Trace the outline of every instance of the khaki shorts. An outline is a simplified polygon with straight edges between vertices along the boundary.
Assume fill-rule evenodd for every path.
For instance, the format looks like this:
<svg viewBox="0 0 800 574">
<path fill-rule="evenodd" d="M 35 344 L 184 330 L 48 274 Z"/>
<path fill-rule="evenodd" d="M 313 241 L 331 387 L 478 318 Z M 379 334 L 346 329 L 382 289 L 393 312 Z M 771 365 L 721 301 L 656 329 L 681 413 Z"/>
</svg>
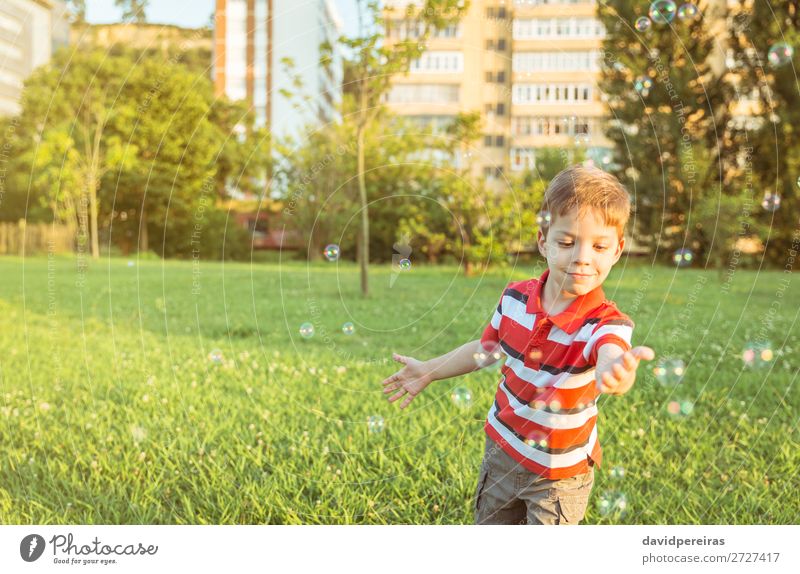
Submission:
<svg viewBox="0 0 800 574">
<path fill-rule="evenodd" d="M 578 524 L 584 517 L 594 480 L 594 468 L 590 466 L 590 472 L 564 479 L 547 479 L 528 470 L 507 454 L 487 435 L 485 450 L 474 501 L 475 524 L 542 524 L 549 525 Z"/>
</svg>

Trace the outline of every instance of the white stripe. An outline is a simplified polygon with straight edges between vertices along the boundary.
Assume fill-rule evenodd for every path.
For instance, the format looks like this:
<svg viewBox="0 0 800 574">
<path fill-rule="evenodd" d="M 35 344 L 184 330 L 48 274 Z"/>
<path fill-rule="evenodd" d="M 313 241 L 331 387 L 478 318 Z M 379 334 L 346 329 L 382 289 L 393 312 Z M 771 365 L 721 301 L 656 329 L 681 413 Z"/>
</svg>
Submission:
<svg viewBox="0 0 800 574">
<path fill-rule="evenodd" d="M 594 345 L 603 335 L 612 334 L 619 337 L 630 345 L 633 330 L 630 326 L 622 325 L 605 325 L 598 328 L 592 335 L 583 350 L 583 358 L 588 359 Z"/>
<path fill-rule="evenodd" d="M 575 375 L 563 373 L 560 375 L 558 379 L 552 386 L 561 389 L 575 389 L 585 386 L 590 383 L 595 381 L 596 373 L 596 369 L 592 367 L 592 369 L 583 373 Z M 568 376 L 562 376 L 566 374 Z"/>
<path fill-rule="evenodd" d="M 520 440 L 498 421 L 494 413 L 494 406 L 488 413 L 488 422 L 512 447 L 527 458 L 543 466 L 550 468 L 564 468 L 578 464 L 586 460 L 587 455 L 590 455 L 597 440 L 597 426 L 593 426 L 588 442 L 584 448 L 580 448 L 565 454 L 549 454 L 536 449 Z"/>
<path fill-rule="evenodd" d="M 495 311 L 491 321 L 491 325 L 495 330 L 499 329 L 502 316 L 495 308 Z"/>
<path fill-rule="evenodd" d="M 520 301 L 505 294 L 502 299 L 502 311 L 504 315 L 512 319 L 519 324 L 525 326 L 527 329 L 532 330 L 534 326 L 535 315 L 527 313 L 525 304 Z"/>
<path fill-rule="evenodd" d="M 548 336 L 548 340 L 556 342 L 565 345 L 571 345 L 577 342 L 587 342 L 590 338 L 593 331 L 598 326 L 594 323 L 584 325 L 576 332 L 570 335 L 556 326 L 553 326 Z"/>
<path fill-rule="evenodd" d="M 499 386 L 505 394 L 509 403 L 514 408 L 514 414 L 537 424 L 560 430 L 581 428 L 590 418 L 597 415 L 598 411 L 595 404 L 579 413 L 572 414 L 562 413 L 551 413 L 536 409 L 531 408 L 530 406 L 520 402 L 507 390 L 505 385 L 501 384 Z"/>
</svg>

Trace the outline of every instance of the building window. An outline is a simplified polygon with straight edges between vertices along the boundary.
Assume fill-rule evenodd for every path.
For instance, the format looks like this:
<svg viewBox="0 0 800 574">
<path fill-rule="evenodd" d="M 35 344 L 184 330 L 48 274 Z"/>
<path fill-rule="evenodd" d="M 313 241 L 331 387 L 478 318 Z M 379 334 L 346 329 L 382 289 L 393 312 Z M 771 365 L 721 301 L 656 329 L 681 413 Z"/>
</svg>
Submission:
<svg viewBox="0 0 800 574">
<path fill-rule="evenodd" d="M 496 78 L 496 82 L 499 83 L 505 83 L 505 71 L 501 71 L 503 70 L 497 72 Z"/>
<path fill-rule="evenodd" d="M 580 17 L 576 18 L 539 18 L 517 19 L 513 21 L 512 30 L 513 38 L 523 40 L 528 39 L 557 38 L 561 39 L 569 38 L 599 39 L 605 37 L 605 29 L 599 21 L 590 17 Z"/>
<path fill-rule="evenodd" d="M 413 73 L 459 73 L 463 72 L 463 53 L 456 51 L 430 51 L 422 54 L 420 58 L 411 62 L 410 71 Z"/>
<path fill-rule="evenodd" d="M 505 104 L 503 103 L 498 103 L 496 107 L 496 114 L 499 116 L 504 116 L 505 114 Z"/>
<path fill-rule="evenodd" d="M 550 84 L 536 83 L 517 83 L 512 86 L 512 102 L 518 104 L 559 103 L 590 103 L 593 99 L 593 90 L 591 85 L 585 84 L 568 84 L 554 83 Z"/>
<path fill-rule="evenodd" d="M 457 84 L 397 84 L 392 87 L 385 100 L 390 103 L 455 103 L 459 101 L 459 96 L 460 86 Z"/>
<path fill-rule="evenodd" d="M 485 135 L 484 138 L 484 147 L 492 147 L 493 143 L 493 137 L 490 135 Z"/>
</svg>

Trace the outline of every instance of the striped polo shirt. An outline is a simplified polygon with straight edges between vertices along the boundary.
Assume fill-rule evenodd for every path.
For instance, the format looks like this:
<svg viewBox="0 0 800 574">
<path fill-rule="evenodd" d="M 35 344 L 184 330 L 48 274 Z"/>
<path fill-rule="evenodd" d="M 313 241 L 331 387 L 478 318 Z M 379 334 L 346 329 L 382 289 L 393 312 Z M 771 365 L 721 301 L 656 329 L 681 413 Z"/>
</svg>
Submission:
<svg viewBox="0 0 800 574">
<path fill-rule="evenodd" d="M 530 471 L 550 479 L 566 478 L 588 472 L 590 460 L 599 466 L 602 456 L 596 425 L 598 412 L 596 402 L 600 392 L 596 389 L 595 370 L 598 349 L 604 344 L 613 343 L 629 351 L 634 323 L 605 298 L 601 286 L 579 297 L 565 311 L 549 317 L 541 307 L 541 293 L 550 270 L 546 270 L 540 278 L 511 283 L 505 288 L 497 308 L 481 339 L 485 348 L 494 349 L 499 345 L 505 358 L 497 391 L 484 428 L 488 436 L 513 458 Z"/>
</svg>

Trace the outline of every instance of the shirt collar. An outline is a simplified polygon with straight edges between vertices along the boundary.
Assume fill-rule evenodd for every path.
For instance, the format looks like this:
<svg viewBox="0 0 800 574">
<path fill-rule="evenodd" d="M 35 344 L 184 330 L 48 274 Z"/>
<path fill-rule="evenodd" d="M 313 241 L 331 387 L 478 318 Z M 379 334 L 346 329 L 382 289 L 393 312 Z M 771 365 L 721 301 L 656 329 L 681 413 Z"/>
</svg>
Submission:
<svg viewBox="0 0 800 574">
<path fill-rule="evenodd" d="M 554 316 L 544 316 L 566 333 L 571 334 L 583 324 L 588 313 L 602 304 L 605 299 L 603 289 L 599 286 L 586 294 L 578 297 L 562 312 Z M 526 311 L 531 314 L 545 314 L 541 302 L 542 291 L 549 274 L 549 270 L 547 268 L 538 280 L 533 281 L 527 302 Z"/>
</svg>

